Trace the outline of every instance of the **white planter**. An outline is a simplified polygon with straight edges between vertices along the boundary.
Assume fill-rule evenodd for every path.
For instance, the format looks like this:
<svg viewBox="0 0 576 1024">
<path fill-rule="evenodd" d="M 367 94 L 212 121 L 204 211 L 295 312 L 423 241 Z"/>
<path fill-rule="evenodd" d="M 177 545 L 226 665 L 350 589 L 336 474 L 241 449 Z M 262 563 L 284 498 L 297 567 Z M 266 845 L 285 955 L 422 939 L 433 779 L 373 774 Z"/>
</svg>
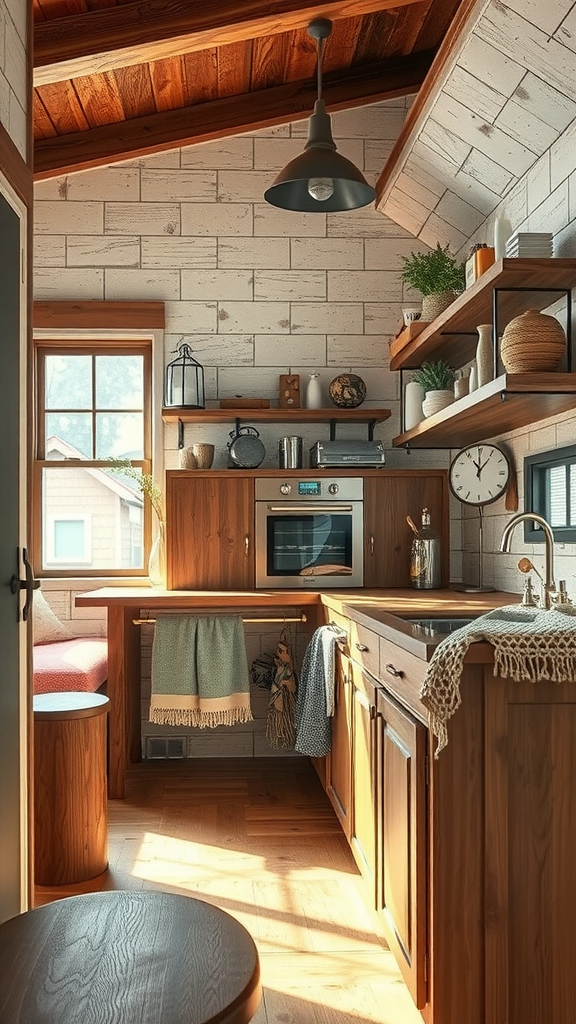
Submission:
<svg viewBox="0 0 576 1024">
<path fill-rule="evenodd" d="M 405 418 L 404 429 L 409 430 L 421 422 L 424 416 L 422 405 L 424 397 L 424 391 L 421 385 L 413 381 L 406 384 L 405 393 L 404 418 Z"/>
<path fill-rule="evenodd" d="M 454 402 L 455 398 L 453 390 L 439 390 L 437 391 L 428 391 L 424 399 L 422 406 L 425 417 L 431 416 L 445 408 Z"/>
</svg>

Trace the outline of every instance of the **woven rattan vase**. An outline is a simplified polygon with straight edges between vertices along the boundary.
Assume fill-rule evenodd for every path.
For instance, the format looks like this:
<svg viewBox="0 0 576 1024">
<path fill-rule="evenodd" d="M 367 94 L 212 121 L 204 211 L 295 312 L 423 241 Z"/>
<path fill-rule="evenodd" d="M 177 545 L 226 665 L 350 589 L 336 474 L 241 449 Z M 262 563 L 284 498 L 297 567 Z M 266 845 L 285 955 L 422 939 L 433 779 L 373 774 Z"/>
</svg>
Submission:
<svg viewBox="0 0 576 1024">
<path fill-rule="evenodd" d="M 424 296 L 422 302 L 422 311 L 421 320 L 425 322 L 430 322 L 435 319 L 453 302 L 456 297 L 456 293 L 452 291 L 445 291 Z"/>
<path fill-rule="evenodd" d="M 507 373 L 540 372 L 556 370 L 566 350 L 566 335 L 559 321 L 554 317 L 536 310 L 529 310 L 510 321 L 503 332 L 500 348 L 500 357 Z"/>
</svg>

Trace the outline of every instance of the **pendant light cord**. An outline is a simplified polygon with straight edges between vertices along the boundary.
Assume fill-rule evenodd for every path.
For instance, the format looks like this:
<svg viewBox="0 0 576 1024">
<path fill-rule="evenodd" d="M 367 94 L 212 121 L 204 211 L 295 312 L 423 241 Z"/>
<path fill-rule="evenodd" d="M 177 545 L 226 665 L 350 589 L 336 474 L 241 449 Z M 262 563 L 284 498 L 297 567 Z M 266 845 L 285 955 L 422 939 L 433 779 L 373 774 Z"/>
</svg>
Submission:
<svg viewBox="0 0 576 1024">
<path fill-rule="evenodd" d="M 324 39 L 320 37 L 317 41 L 317 98 L 319 101 L 322 97 L 322 55 Z"/>
</svg>

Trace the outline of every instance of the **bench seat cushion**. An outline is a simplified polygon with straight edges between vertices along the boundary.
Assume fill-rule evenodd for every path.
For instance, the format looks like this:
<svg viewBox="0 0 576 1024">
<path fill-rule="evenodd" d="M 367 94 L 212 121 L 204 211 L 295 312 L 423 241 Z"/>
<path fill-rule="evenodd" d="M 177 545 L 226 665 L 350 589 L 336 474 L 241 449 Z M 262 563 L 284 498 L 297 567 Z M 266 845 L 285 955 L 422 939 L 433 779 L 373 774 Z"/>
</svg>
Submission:
<svg viewBox="0 0 576 1024">
<path fill-rule="evenodd" d="M 107 642 L 106 638 L 86 637 L 79 637 L 54 643 L 40 644 L 33 646 L 34 693 L 41 693 L 61 691 L 95 691 L 107 680 Z"/>
</svg>

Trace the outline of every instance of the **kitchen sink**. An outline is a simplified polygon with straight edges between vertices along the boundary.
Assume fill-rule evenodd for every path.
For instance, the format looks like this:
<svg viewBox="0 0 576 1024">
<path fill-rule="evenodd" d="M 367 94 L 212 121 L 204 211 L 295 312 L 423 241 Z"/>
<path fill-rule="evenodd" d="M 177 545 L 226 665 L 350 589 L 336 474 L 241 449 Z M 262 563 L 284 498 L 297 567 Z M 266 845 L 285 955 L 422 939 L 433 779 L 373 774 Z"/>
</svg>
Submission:
<svg viewBox="0 0 576 1024">
<path fill-rule="evenodd" d="M 417 617 L 404 618 L 404 621 L 411 624 L 413 628 L 413 632 L 415 636 L 426 636 L 430 637 L 445 636 L 464 626 L 470 625 L 474 621 L 476 617 L 427 618 Z"/>
</svg>

